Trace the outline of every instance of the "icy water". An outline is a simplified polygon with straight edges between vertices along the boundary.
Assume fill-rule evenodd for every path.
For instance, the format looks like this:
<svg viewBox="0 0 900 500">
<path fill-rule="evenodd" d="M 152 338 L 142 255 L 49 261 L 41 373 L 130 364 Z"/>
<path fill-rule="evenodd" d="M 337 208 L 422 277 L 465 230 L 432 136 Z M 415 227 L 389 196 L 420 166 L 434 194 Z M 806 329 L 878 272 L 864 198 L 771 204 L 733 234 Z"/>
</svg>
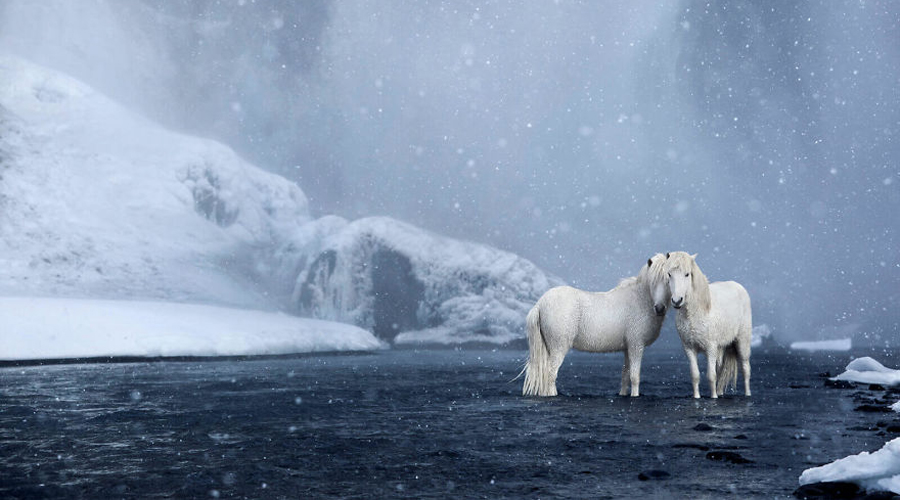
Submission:
<svg viewBox="0 0 900 500">
<path fill-rule="evenodd" d="M 560 398 L 520 397 L 521 381 L 510 383 L 526 353 L 515 351 L 403 351 L 274 359 L 56 365 L 0 368 L 0 498 L 142 498 L 171 496 L 181 498 L 423 498 L 636 498 L 776 498 L 791 497 L 802 469 L 880 446 L 893 436 L 886 430 L 899 423 L 896 414 L 855 411 L 862 404 L 893 402 L 900 397 L 877 388 L 838 389 L 826 387 L 822 372 L 840 373 L 851 355 L 754 354 L 753 397 L 729 395 L 719 400 L 691 400 L 687 364 L 682 353 L 651 350 L 645 358 L 641 398 L 617 397 L 621 355 L 570 353 L 559 377 Z M 880 356 L 888 366 L 897 358 Z"/>
</svg>

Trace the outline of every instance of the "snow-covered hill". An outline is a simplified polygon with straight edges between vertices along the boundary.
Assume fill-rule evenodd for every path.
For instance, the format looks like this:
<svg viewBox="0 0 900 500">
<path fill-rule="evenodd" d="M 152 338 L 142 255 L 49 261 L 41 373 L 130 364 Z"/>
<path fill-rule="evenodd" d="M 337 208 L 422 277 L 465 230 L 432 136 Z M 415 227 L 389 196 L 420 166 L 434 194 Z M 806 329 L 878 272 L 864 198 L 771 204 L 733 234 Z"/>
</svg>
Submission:
<svg viewBox="0 0 900 500">
<path fill-rule="evenodd" d="M 312 221 L 305 196 L 297 185 L 245 162 L 229 148 L 217 142 L 171 132 L 123 107 L 75 79 L 13 56 L 0 55 L 0 296 L 21 296 L 148 300 L 210 304 L 292 312 L 304 316 L 356 324 L 385 340 L 407 343 L 458 343 L 472 341 L 503 343 L 523 337 L 524 315 L 541 293 L 561 282 L 522 258 L 485 246 L 441 237 L 384 216 L 349 222 L 331 215 Z"/>
<path fill-rule="evenodd" d="M 263 307 L 270 302 L 262 297 L 274 276 L 272 269 L 252 263 L 268 261 L 266 254 L 251 260 L 250 254 L 281 248 L 299 227 L 310 220 L 306 197 L 295 184 L 250 165 L 221 143 L 170 132 L 126 109 L 72 78 L 14 57 L 0 56 L 0 283 L 0 295 L 27 294 L 152 298 Z"/>
</svg>

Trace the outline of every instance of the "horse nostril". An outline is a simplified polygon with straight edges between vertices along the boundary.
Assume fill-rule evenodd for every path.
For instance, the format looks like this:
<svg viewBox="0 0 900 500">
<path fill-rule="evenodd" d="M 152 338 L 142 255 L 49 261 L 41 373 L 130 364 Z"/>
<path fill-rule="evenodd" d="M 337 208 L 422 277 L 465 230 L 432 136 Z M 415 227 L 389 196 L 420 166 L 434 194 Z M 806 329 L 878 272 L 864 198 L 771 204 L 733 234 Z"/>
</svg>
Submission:
<svg viewBox="0 0 900 500">
<path fill-rule="evenodd" d="M 664 314 L 666 309 L 666 305 L 654 305 L 656 314 L 660 316 Z"/>
</svg>

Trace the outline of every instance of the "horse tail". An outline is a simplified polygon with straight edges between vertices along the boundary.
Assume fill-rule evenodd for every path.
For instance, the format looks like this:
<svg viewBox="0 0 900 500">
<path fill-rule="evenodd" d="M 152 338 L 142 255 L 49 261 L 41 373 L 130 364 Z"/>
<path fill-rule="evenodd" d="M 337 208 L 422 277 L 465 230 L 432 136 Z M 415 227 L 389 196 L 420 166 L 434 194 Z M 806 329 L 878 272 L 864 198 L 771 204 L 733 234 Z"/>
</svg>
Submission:
<svg viewBox="0 0 900 500">
<path fill-rule="evenodd" d="M 738 372 L 738 366 L 739 362 L 735 345 L 732 344 L 725 348 L 722 359 L 720 360 L 721 364 L 717 371 L 717 391 L 723 394 L 727 386 L 736 387 Z"/>
<path fill-rule="evenodd" d="M 536 304 L 530 311 L 526 318 L 526 330 L 529 347 L 529 357 L 522 371 L 526 375 L 523 387 L 523 396 L 536 395 L 540 396 L 551 395 L 551 390 L 549 352 L 542 334 L 540 323 L 540 307 Z"/>
</svg>

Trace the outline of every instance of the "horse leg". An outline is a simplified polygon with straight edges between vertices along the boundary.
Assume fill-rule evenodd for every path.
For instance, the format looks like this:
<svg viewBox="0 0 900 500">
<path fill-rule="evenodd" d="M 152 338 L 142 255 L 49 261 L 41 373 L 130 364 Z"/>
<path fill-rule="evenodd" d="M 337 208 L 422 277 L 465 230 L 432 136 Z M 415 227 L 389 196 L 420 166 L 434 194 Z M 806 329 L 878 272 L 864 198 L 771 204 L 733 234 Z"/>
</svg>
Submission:
<svg viewBox="0 0 900 500">
<path fill-rule="evenodd" d="M 619 394 L 621 396 L 628 396 L 628 388 L 630 383 L 629 366 L 630 368 L 629 355 L 627 349 L 624 352 L 624 361 L 622 371 L 621 386 Z"/>
<path fill-rule="evenodd" d="M 559 368 L 560 368 L 566 354 L 565 350 L 564 351 L 551 352 L 549 356 L 549 390 L 547 396 L 557 396 L 558 394 L 556 384 Z"/>
<path fill-rule="evenodd" d="M 643 346 L 639 345 L 628 349 L 629 353 L 628 355 L 630 362 L 629 371 L 631 383 L 631 397 L 638 397 L 639 395 L 640 373 L 643 350 Z"/>
<path fill-rule="evenodd" d="M 711 398 L 718 398 L 717 379 L 717 348 L 711 348 L 706 350 L 707 362 L 707 376 L 711 393 Z"/>
<path fill-rule="evenodd" d="M 693 391 L 693 396 L 695 399 L 700 398 L 699 383 L 700 376 L 699 371 L 696 352 L 691 348 L 685 346 L 685 352 L 689 362 L 691 379 Z"/>
<path fill-rule="evenodd" d="M 742 371 L 744 380 L 745 396 L 751 396 L 750 383 L 750 377 L 751 371 L 749 359 L 750 349 L 748 342 L 746 346 L 739 342 L 736 345 L 737 355 L 741 362 L 741 371 Z"/>
</svg>

